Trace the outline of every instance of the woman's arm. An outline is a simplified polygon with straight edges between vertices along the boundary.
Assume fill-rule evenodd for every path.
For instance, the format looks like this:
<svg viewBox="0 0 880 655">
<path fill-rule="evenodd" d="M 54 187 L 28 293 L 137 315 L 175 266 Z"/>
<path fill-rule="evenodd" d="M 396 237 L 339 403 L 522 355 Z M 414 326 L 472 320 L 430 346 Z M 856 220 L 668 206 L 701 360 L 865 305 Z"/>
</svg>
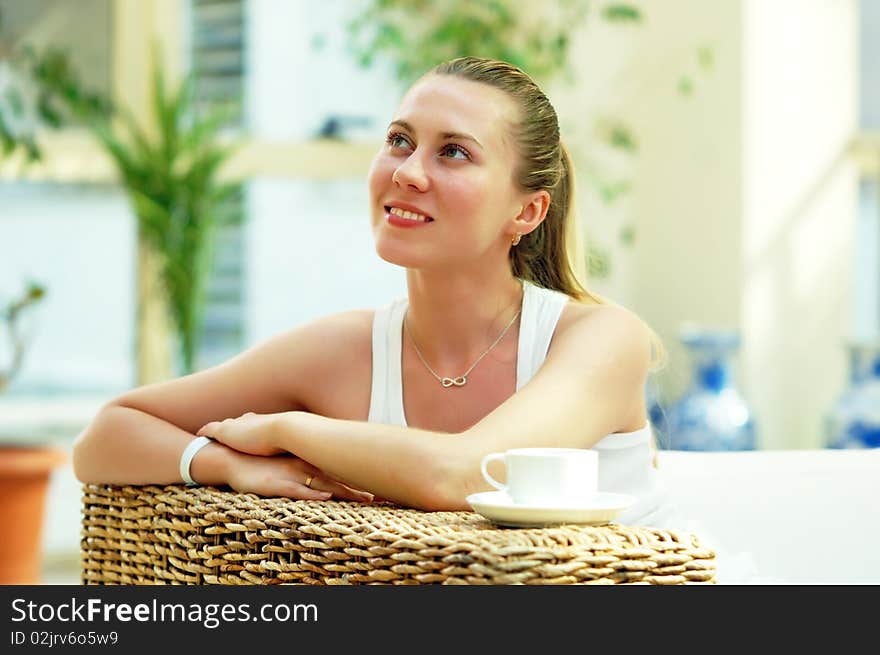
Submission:
<svg viewBox="0 0 880 655">
<path fill-rule="evenodd" d="M 325 475 L 360 489 L 365 489 L 382 498 L 408 506 L 435 509 L 445 508 L 448 493 L 443 485 L 462 478 L 456 468 L 454 441 L 457 435 L 398 426 L 329 418 L 306 412 L 296 411 L 268 415 L 248 413 L 238 418 L 205 424 L 196 434 L 210 437 L 238 451 L 258 455 L 269 455 L 279 452 L 293 453 L 309 461 L 312 456 L 324 463 L 319 467 Z"/>
<path fill-rule="evenodd" d="M 187 444 L 195 438 L 193 434 L 157 417 L 133 408 L 110 404 L 102 409 L 88 426 L 78 437 L 74 445 L 73 462 L 75 475 L 81 482 L 105 484 L 170 484 L 182 482 L 177 468 L 180 456 Z M 214 485 L 225 484 L 230 457 L 232 450 L 221 444 L 210 444 L 199 451 L 191 465 L 191 473 L 201 484 Z"/>
<path fill-rule="evenodd" d="M 362 312 L 348 312 L 320 319 L 270 339 L 219 366 L 188 376 L 132 390 L 114 399 L 103 408 L 75 441 L 73 455 L 74 472 L 82 482 L 125 484 L 160 484 L 181 482 L 178 466 L 181 454 L 198 428 L 208 422 L 241 415 L 246 412 L 279 412 L 304 408 L 302 388 L 314 381 L 314 372 L 324 365 L 329 333 L 345 343 L 355 334 L 361 334 L 367 316 Z M 220 444 L 212 444 L 198 451 L 190 468 L 194 479 L 204 484 L 226 484 L 232 481 L 251 486 L 248 491 L 278 487 L 261 483 L 257 478 L 272 477 L 282 465 L 251 461 L 242 474 L 242 459 Z M 303 461 L 300 465 L 305 480 L 311 470 Z"/>
<path fill-rule="evenodd" d="M 650 342 L 644 325 L 635 315 L 620 307 L 602 306 L 586 314 L 556 339 L 541 369 L 528 384 L 470 429 L 459 434 L 448 434 L 398 426 L 331 419 L 299 411 L 249 421 L 244 419 L 206 425 L 199 432 L 241 449 L 280 448 L 304 458 L 340 481 L 402 504 L 425 509 L 467 509 L 466 495 L 489 488 L 480 474 L 480 460 L 487 453 L 518 447 L 567 447 L 588 448 L 605 436 L 621 429 L 629 418 L 635 399 L 642 393 L 650 359 Z"/>
<path fill-rule="evenodd" d="M 117 484 L 172 484 L 181 482 L 178 466 L 180 453 L 195 436 L 169 423 L 138 410 L 119 406 L 110 406 L 99 414 L 92 428 L 100 433 L 120 435 L 124 438 L 87 441 L 77 447 L 75 463 L 77 477 L 84 483 Z M 259 456 L 242 453 L 216 442 L 203 447 L 192 461 L 190 471 L 191 477 L 202 485 L 229 486 L 236 490 L 270 496 L 282 496 L 304 499 L 324 500 L 330 497 L 365 502 L 372 500 L 372 495 L 352 489 L 335 481 L 304 460 L 288 456 Z M 90 469 L 90 462 L 114 462 L 113 470 Z M 88 448 L 99 448 L 100 452 L 91 453 Z M 149 439 L 138 439 L 138 435 L 149 435 Z"/>
<path fill-rule="evenodd" d="M 449 496 L 459 495 L 458 482 L 464 480 L 467 463 L 461 456 L 463 452 L 457 447 L 462 435 L 437 432 L 401 426 L 334 419 L 302 412 L 287 414 L 285 423 L 278 433 L 278 444 L 283 449 L 307 459 L 311 456 L 324 463 L 321 469 L 330 476 L 356 488 L 370 491 L 377 496 L 406 506 L 429 510 L 449 509 Z"/>
<path fill-rule="evenodd" d="M 283 411 L 298 407 L 286 388 L 276 381 L 275 363 L 289 348 L 289 337 L 279 336 L 234 358 L 219 366 L 191 375 L 133 389 L 110 401 L 75 440 L 73 452 L 74 472 L 82 482 L 140 484 L 182 482 L 177 469 L 180 456 L 198 428 L 206 422 L 239 415 L 248 411 Z M 193 460 L 193 469 L 202 472 L 201 482 L 225 482 L 224 460 L 216 448 L 204 448 Z"/>
</svg>

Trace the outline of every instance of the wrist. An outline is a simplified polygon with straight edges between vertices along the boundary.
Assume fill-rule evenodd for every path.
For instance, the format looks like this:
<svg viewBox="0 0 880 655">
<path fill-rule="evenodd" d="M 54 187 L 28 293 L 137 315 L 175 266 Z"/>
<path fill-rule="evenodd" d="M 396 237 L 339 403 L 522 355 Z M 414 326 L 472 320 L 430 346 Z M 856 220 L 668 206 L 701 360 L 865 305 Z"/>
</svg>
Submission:
<svg viewBox="0 0 880 655">
<path fill-rule="evenodd" d="M 236 452 L 223 444 L 213 441 L 199 450 L 192 459 L 190 465 L 190 475 L 199 485 L 208 486 L 221 486 L 227 484 L 229 480 L 229 471 L 235 456 Z"/>
<path fill-rule="evenodd" d="M 309 415 L 308 413 L 299 411 L 291 411 L 279 414 L 277 428 L 270 431 L 271 437 L 271 446 L 283 452 L 292 453 L 296 453 L 295 446 L 296 448 L 297 435 L 301 432 L 302 428 L 303 419 Z"/>
</svg>

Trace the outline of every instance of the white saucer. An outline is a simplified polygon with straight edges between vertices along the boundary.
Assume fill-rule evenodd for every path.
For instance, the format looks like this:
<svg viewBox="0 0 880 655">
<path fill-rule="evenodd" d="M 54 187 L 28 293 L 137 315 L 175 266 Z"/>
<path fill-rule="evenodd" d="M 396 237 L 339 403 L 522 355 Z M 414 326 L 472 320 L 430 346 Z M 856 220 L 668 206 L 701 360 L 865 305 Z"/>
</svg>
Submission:
<svg viewBox="0 0 880 655">
<path fill-rule="evenodd" d="M 605 492 L 600 492 L 585 506 L 545 507 L 517 504 L 504 491 L 489 491 L 468 495 L 466 500 L 475 511 L 498 525 L 510 527 L 538 527 L 553 524 L 575 524 L 600 525 L 609 523 L 635 502 L 635 498 L 628 495 Z"/>
</svg>

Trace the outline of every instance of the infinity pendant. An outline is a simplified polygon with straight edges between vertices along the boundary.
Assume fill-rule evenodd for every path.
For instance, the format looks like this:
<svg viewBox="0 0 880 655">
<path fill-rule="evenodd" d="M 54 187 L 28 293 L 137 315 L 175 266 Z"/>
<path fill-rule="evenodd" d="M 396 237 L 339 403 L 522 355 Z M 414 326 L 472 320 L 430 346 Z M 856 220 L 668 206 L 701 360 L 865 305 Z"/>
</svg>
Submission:
<svg viewBox="0 0 880 655">
<path fill-rule="evenodd" d="M 442 378 L 441 383 L 444 388 L 448 388 L 454 386 L 464 386 L 467 381 L 465 376 L 460 376 L 454 379 L 447 377 Z"/>
</svg>

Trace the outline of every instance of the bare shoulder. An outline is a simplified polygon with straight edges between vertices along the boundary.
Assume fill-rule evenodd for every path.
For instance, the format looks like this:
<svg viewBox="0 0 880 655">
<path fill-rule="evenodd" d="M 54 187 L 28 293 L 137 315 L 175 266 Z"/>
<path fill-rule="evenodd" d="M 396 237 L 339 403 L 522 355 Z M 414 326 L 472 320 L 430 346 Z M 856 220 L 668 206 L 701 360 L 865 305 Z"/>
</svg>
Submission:
<svg viewBox="0 0 880 655">
<path fill-rule="evenodd" d="M 547 363 L 553 362 L 563 371 L 584 381 L 587 386 L 602 390 L 607 405 L 614 404 L 613 398 L 618 398 L 623 408 L 614 431 L 633 431 L 641 428 L 647 419 L 643 388 L 652 364 L 653 334 L 647 324 L 634 312 L 620 305 L 589 305 L 578 303 L 569 303 L 561 317 L 547 356 Z"/>
<path fill-rule="evenodd" d="M 548 353 L 548 358 L 555 349 L 565 351 L 563 355 L 584 357 L 593 362 L 614 360 L 615 365 L 633 366 L 635 373 L 642 369 L 647 370 L 650 364 L 652 341 L 652 333 L 644 320 L 631 310 L 620 305 L 610 304 L 588 304 L 569 302 L 561 316 Z"/>
<path fill-rule="evenodd" d="M 271 413 L 311 408 L 315 398 L 328 397 L 334 380 L 347 379 L 345 374 L 357 377 L 361 385 L 370 378 L 372 310 L 356 310 L 325 316 L 272 336 L 219 365 L 186 376 L 135 388 L 113 399 L 109 404 L 127 407 L 145 412 L 192 432 L 209 421 L 238 416 L 246 412 Z"/>
<path fill-rule="evenodd" d="M 361 341 L 366 338 L 369 343 L 371 335 L 374 310 L 370 309 L 355 309 L 327 315 L 317 318 L 288 333 L 291 338 L 313 342 L 313 345 L 319 348 L 325 345 L 331 345 L 340 346 L 345 344 L 362 346 Z M 336 344 L 327 344 L 333 340 Z"/>
<path fill-rule="evenodd" d="M 300 398 L 309 409 L 316 411 L 324 405 L 324 400 L 331 386 L 341 393 L 344 386 L 351 381 L 361 384 L 364 379 L 369 380 L 372 364 L 372 329 L 374 309 L 357 309 L 324 316 L 288 333 L 289 347 L 288 352 L 297 353 L 296 378 L 291 378 L 292 389 L 296 397 Z"/>
</svg>

